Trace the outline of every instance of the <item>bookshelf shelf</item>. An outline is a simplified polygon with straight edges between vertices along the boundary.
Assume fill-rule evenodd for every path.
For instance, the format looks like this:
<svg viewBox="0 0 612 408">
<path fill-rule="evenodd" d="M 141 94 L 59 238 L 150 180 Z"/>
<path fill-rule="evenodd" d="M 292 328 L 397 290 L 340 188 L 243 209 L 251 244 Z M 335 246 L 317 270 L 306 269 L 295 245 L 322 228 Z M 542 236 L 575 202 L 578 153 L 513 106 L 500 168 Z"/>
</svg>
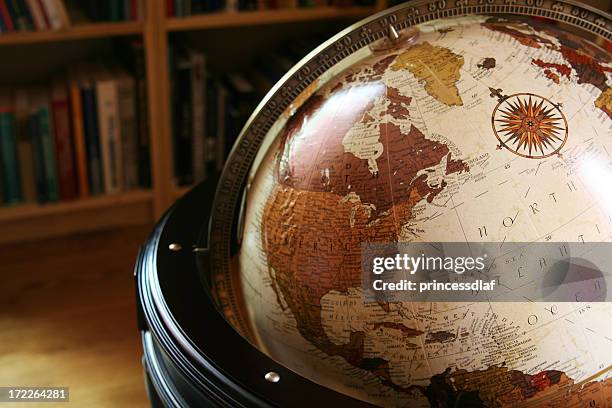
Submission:
<svg viewBox="0 0 612 408">
<path fill-rule="evenodd" d="M 290 9 L 255 11 L 225 12 L 196 15 L 184 18 L 172 18 L 166 19 L 166 27 L 168 31 L 181 31 L 253 25 L 262 25 L 328 19 L 353 18 L 369 15 L 376 11 L 376 8 L 370 7 L 353 7 L 347 8 L 325 7 L 305 9 Z"/>
<path fill-rule="evenodd" d="M 5 206 L 0 209 L 0 223 L 22 219 L 48 216 L 77 211 L 94 209 L 130 203 L 145 202 L 150 202 L 153 198 L 153 193 L 148 190 L 136 190 L 118 194 L 97 196 L 77 199 L 78 200 L 55 203 L 42 204 L 34 203 L 20 204 L 12 206 Z"/>
<path fill-rule="evenodd" d="M 117 36 L 135 35 L 143 33 L 143 24 L 140 22 L 115 22 L 111 23 L 90 23 L 76 24 L 69 28 L 58 30 L 5 33 L 0 34 L 0 46 L 7 45 L 15 45 L 33 43 L 39 43 L 65 41 L 85 39 L 102 38 Z"/>
<path fill-rule="evenodd" d="M 153 205 L 154 192 L 147 190 L 137 190 L 119 194 L 85 198 L 67 202 L 40 204 L 23 204 L 0 208 L 0 224 L 3 230 L 0 236 L 0 243 L 22 241 L 62 235 L 93 230 L 148 223 L 152 222 L 154 216 Z"/>
</svg>

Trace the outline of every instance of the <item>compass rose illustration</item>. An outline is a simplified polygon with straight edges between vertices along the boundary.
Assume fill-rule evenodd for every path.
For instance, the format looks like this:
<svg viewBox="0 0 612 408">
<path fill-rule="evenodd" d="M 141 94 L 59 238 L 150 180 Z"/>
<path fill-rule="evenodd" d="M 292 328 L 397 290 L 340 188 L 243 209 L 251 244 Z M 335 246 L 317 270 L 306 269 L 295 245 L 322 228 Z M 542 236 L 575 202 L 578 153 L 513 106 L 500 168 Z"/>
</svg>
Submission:
<svg viewBox="0 0 612 408">
<path fill-rule="evenodd" d="M 560 151 L 566 142 L 568 135 L 567 119 L 561 110 L 562 104 L 556 104 L 541 96 L 529 93 L 519 93 L 508 96 L 503 95 L 501 89 L 491 89 L 491 97 L 497 97 L 498 101 L 492 115 L 492 125 L 494 133 L 499 142 L 498 149 L 505 148 L 516 155 L 527 158 L 540 159 L 556 155 L 560 155 Z"/>
</svg>

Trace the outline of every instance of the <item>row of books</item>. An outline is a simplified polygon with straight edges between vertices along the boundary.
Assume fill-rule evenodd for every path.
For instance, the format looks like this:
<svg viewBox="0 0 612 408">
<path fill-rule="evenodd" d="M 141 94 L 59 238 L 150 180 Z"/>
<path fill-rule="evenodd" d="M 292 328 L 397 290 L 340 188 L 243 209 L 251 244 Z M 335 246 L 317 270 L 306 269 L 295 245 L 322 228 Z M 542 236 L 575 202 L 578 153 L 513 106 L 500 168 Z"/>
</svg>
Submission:
<svg viewBox="0 0 612 408">
<path fill-rule="evenodd" d="M 63 0 L 0 0 L 0 33 L 6 33 L 18 31 L 33 31 L 56 30 L 66 28 L 71 25 L 71 17 Z M 102 1 L 80 0 L 80 7 L 91 21 L 113 21 L 140 20 L 143 14 L 143 0 L 114 0 Z"/>
<path fill-rule="evenodd" d="M 321 39 L 308 39 L 294 42 L 280 52 L 260 56 L 247 71 L 226 73 L 221 75 L 214 74 L 207 66 L 207 56 L 201 51 L 175 43 L 170 43 L 171 73 L 173 153 L 175 181 L 177 185 L 190 185 L 204 180 L 208 175 L 221 170 L 226 157 L 242 128 L 261 99 L 288 70 L 319 43 Z"/>
<path fill-rule="evenodd" d="M 79 0 L 80 8 L 85 11 L 85 13 L 90 20 L 95 21 L 110 21 L 114 22 L 123 21 L 138 21 L 142 19 L 144 15 L 144 0 L 107 0 L 103 1 Z"/>
<path fill-rule="evenodd" d="M 0 165 L 1 203 L 8 204 L 27 202 L 48 202 L 67 201 L 92 195 L 111 194 L 150 185 L 149 152 L 145 78 L 133 75 L 119 64 L 83 63 L 53 77 L 48 85 L 0 90 Z"/>
<path fill-rule="evenodd" d="M 339 7 L 368 6 L 375 6 L 375 0 L 166 0 L 166 8 L 167 16 L 185 17 L 196 14 L 223 11 L 265 10 L 301 8 L 320 7 L 330 6 Z"/>
</svg>

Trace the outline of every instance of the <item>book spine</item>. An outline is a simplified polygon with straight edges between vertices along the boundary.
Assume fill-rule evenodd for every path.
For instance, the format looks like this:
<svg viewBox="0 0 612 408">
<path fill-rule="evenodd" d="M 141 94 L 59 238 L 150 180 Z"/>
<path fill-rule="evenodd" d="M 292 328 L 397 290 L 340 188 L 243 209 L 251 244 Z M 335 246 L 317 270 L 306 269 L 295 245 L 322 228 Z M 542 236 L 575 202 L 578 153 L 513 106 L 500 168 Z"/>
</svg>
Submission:
<svg viewBox="0 0 612 408">
<path fill-rule="evenodd" d="M 8 32 L 7 28 L 4 22 L 2 14 L 0 14 L 0 33 L 3 33 Z"/>
<path fill-rule="evenodd" d="M 0 0 L 0 14 L 6 26 L 8 32 L 12 32 L 16 30 L 15 29 L 11 15 L 7 6 L 7 0 Z"/>
<path fill-rule="evenodd" d="M 241 122 L 240 111 L 238 107 L 238 96 L 234 90 L 228 89 L 226 104 L 225 132 L 224 139 L 225 146 L 223 160 L 225 161 L 232 147 L 240 128 Z"/>
<path fill-rule="evenodd" d="M 178 17 L 184 17 L 184 15 L 183 0 L 174 0 L 174 6 L 175 16 Z"/>
<path fill-rule="evenodd" d="M 205 59 L 203 54 L 194 52 L 191 57 L 191 62 L 192 66 L 191 73 L 192 127 L 192 142 L 193 182 L 199 182 L 205 179 L 206 175 L 205 150 L 205 103 L 204 99 L 205 93 Z"/>
<path fill-rule="evenodd" d="M 221 171 L 223 167 L 225 158 L 226 126 L 228 94 L 227 89 L 221 82 L 217 82 L 217 130 L 215 147 L 216 145 L 216 159 L 217 171 Z"/>
<path fill-rule="evenodd" d="M 216 172 L 216 131 L 217 127 L 218 91 L 215 78 L 207 76 L 206 91 L 205 110 L 206 114 L 205 123 L 205 134 L 206 138 L 205 151 L 205 158 L 207 165 L 207 170 L 212 173 Z"/>
<path fill-rule="evenodd" d="M 77 84 L 71 84 L 69 91 L 71 113 L 72 119 L 72 131 L 74 151 L 74 155 L 76 164 L 78 188 L 80 196 L 89 196 L 89 188 L 86 147 L 82 106 L 81 90 Z"/>
<path fill-rule="evenodd" d="M 38 115 L 36 113 L 32 113 L 29 118 L 29 129 L 32 145 L 32 158 L 36 189 L 38 202 L 43 203 L 47 202 L 47 196 L 46 192 L 47 188 L 45 178 L 44 157 L 40 129 L 40 123 Z"/>
<path fill-rule="evenodd" d="M 175 15 L 175 1 L 173 0 L 166 0 L 166 16 L 169 17 L 174 17 Z"/>
<path fill-rule="evenodd" d="M 26 0 L 29 9 L 31 13 L 35 28 L 40 31 L 47 28 L 44 16 L 42 9 L 38 0 Z"/>
<path fill-rule="evenodd" d="M 122 10 L 123 20 L 128 21 L 136 20 L 135 15 L 133 11 L 133 7 L 134 1 L 132 0 L 122 0 Z"/>
<path fill-rule="evenodd" d="M 92 195 L 98 195 L 103 193 L 103 188 L 104 184 L 101 163 L 100 149 L 97 118 L 97 112 L 95 91 L 92 88 L 88 87 L 82 90 L 83 113 L 86 145 L 88 167 L 89 185 L 89 190 Z"/>
<path fill-rule="evenodd" d="M 175 175 L 178 185 L 188 185 L 193 183 L 193 157 L 191 151 L 193 145 L 192 108 L 191 63 L 187 60 L 182 60 L 177 63 L 176 76 L 176 98 L 175 102 L 178 108 L 175 125 L 174 140 L 174 153 Z"/>
<path fill-rule="evenodd" d="M 193 0 L 192 3 L 191 10 L 193 14 L 197 14 L 206 12 L 207 11 L 207 1 L 203 0 Z"/>
<path fill-rule="evenodd" d="M 22 15 L 26 25 L 26 30 L 33 30 L 35 27 L 32 15 L 26 2 L 26 0 L 17 0 L 20 12 Z"/>
<path fill-rule="evenodd" d="M 121 190 L 122 172 L 120 124 L 118 108 L 117 86 L 114 80 L 99 82 L 96 87 L 100 144 L 102 156 L 102 165 L 104 177 L 105 192 L 109 194 L 117 193 Z"/>
<path fill-rule="evenodd" d="M 7 203 L 16 203 L 21 201 L 21 193 L 19 173 L 19 166 L 17 160 L 17 151 L 14 116 L 11 111 L 0 111 L 0 146 L 3 181 L 2 179 L 4 201 Z"/>
<path fill-rule="evenodd" d="M 41 0 L 44 10 L 46 16 L 49 21 L 50 28 L 54 29 L 58 29 L 62 28 L 62 22 L 55 4 L 54 0 Z"/>
<path fill-rule="evenodd" d="M 20 175 L 22 199 L 26 202 L 32 202 L 36 201 L 36 189 L 32 148 L 32 139 L 29 130 L 29 124 L 28 120 L 30 111 L 29 94 L 27 90 L 22 88 L 15 91 L 14 98 L 15 123 L 18 152 L 19 173 Z"/>
<path fill-rule="evenodd" d="M 22 199 L 26 202 L 32 202 L 36 201 L 36 181 L 34 173 L 33 151 L 32 146 L 32 139 L 23 137 L 18 140 L 18 156 L 21 185 Z"/>
<path fill-rule="evenodd" d="M 132 189 L 138 187 L 138 150 L 135 95 L 134 82 L 132 78 L 128 78 L 121 81 L 118 90 L 119 96 L 119 107 L 121 126 L 123 169 L 123 184 L 126 189 Z"/>
<path fill-rule="evenodd" d="M 52 126 L 49 109 L 46 107 L 40 107 L 38 113 L 40 126 L 39 130 L 43 153 L 43 160 L 45 179 L 47 197 L 48 201 L 55 202 L 59 201 L 59 187 L 55 154 L 55 150 Z"/>
<path fill-rule="evenodd" d="M 61 26 L 62 27 L 66 27 L 70 26 L 70 20 L 66 7 L 64 3 L 64 0 L 55 0 L 55 5 L 59 18 Z"/>
<path fill-rule="evenodd" d="M 137 10 L 137 14 L 135 14 L 134 20 L 141 21 L 145 20 L 144 19 L 144 1 L 146 0 L 132 0 L 133 4 L 136 4 Z"/>
<path fill-rule="evenodd" d="M 150 149 L 148 114 L 148 99 L 144 53 L 143 43 L 133 44 L 133 49 L 135 70 L 137 94 L 138 140 L 139 183 L 141 187 L 147 188 L 151 187 Z"/>
<path fill-rule="evenodd" d="M 52 109 L 55 138 L 57 165 L 59 184 L 60 200 L 71 200 L 77 197 L 76 175 L 73 151 L 71 140 L 68 100 L 57 100 L 52 102 Z"/>
<path fill-rule="evenodd" d="M 122 20 L 122 1 L 120 0 L 109 0 L 109 11 L 110 21 L 117 22 Z"/>
<path fill-rule="evenodd" d="M 8 8 L 11 19 L 16 30 L 21 31 L 27 30 L 27 26 L 23 17 L 20 13 L 17 0 L 6 0 L 7 8 Z"/>
<path fill-rule="evenodd" d="M 51 23 L 47 15 L 43 2 L 43 0 L 35 0 L 41 13 L 44 20 L 45 29 L 47 29 L 51 28 Z"/>
</svg>

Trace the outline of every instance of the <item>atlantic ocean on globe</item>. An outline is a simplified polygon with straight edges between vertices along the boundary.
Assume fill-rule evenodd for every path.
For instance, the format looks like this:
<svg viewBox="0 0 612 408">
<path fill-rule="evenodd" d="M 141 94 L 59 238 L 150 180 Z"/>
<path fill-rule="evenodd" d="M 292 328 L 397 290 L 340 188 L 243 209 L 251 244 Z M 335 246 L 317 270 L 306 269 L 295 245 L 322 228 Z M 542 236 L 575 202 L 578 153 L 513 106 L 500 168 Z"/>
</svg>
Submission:
<svg viewBox="0 0 612 408">
<path fill-rule="evenodd" d="M 218 298 L 229 321 L 266 354 L 302 376 L 346 395 L 383 406 L 420 407 L 612 407 L 612 306 L 605 302 L 368 302 L 364 301 L 360 251 L 364 242 L 607 242 L 612 236 L 612 69 L 609 41 L 589 41 L 578 32 L 542 19 L 501 15 L 470 15 L 431 20 L 365 45 L 325 71 L 293 100 L 266 132 L 246 182 L 237 251 L 229 274 L 217 277 Z"/>
</svg>

